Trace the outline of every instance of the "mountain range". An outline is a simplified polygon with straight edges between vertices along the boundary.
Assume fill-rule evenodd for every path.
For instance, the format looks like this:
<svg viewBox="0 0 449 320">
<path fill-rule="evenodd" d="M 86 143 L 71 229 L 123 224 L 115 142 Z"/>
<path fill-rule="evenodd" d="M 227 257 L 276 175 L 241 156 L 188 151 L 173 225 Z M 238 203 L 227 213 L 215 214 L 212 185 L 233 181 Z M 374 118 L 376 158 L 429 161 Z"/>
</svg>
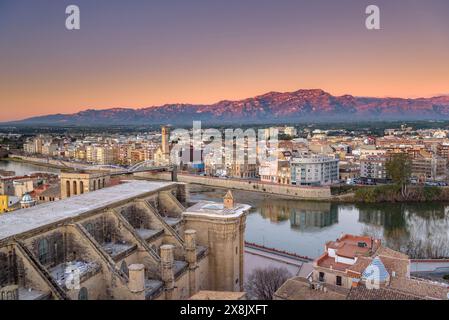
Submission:
<svg viewBox="0 0 449 320">
<path fill-rule="evenodd" d="M 310 121 L 354 121 L 358 120 L 373 121 L 398 120 L 444 120 L 449 119 L 449 96 L 411 99 L 394 98 L 355 97 L 351 95 L 335 96 L 318 89 L 282 93 L 272 92 L 251 98 L 235 101 L 221 101 L 217 103 L 208 105 L 184 104 L 170 104 L 139 109 L 117 108 L 102 110 L 89 109 L 73 114 L 58 114 L 35 117 L 8 124 L 37 125 L 120 125 L 190 124 L 194 120 L 200 120 L 207 123 L 288 123 Z"/>
</svg>

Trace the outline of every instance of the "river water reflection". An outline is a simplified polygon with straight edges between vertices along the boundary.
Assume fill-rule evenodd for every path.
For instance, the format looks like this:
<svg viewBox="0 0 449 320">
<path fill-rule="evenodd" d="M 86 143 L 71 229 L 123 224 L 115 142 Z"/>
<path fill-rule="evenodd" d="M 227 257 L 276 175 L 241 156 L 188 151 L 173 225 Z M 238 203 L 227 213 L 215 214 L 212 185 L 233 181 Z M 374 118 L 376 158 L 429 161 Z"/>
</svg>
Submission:
<svg viewBox="0 0 449 320">
<path fill-rule="evenodd" d="M 314 258 L 320 255 L 323 251 L 325 242 L 336 239 L 343 233 L 370 235 L 383 240 L 384 244 L 391 248 L 408 254 L 413 258 L 428 258 L 449 257 L 449 205 L 439 203 L 415 204 L 341 204 L 279 199 L 257 193 L 240 191 L 234 191 L 234 196 L 238 202 L 250 203 L 253 207 L 247 220 L 246 235 L 247 241 L 292 252 Z M 220 201 L 227 190 L 193 186 L 191 190 L 191 200 L 209 200 Z"/>
</svg>

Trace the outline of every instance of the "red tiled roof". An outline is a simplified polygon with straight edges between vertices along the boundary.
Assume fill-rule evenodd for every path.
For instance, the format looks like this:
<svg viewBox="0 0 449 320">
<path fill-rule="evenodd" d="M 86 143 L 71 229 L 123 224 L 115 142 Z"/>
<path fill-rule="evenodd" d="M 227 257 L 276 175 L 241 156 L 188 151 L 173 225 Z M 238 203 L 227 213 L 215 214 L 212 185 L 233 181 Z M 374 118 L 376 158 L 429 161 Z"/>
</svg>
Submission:
<svg viewBox="0 0 449 320">
<path fill-rule="evenodd" d="M 356 245 L 344 243 L 343 244 L 340 248 L 336 250 L 336 255 L 340 256 L 353 259 L 358 256 L 361 255 L 365 255 L 370 252 L 370 248 L 366 247 L 360 247 Z"/>
<path fill-rule="evenodd" d="M 318 262 L 317 260 L 317 264 L 319 267 L 328 268 L 330 269 L 332 265 L 332 269 L 335 270 L 345 272 L 348 267 L 350 267 L 346 264 L 340 263 L 336 263 L 334 258 L 330 257 L 326 254 L 326 256 L 322 257 Z"/>
</svg>

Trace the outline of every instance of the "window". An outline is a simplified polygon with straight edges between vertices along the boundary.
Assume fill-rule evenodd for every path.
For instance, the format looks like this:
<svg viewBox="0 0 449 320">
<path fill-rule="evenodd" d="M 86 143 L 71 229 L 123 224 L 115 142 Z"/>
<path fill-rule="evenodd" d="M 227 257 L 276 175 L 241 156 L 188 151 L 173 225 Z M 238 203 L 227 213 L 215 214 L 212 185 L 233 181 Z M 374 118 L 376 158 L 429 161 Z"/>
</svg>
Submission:
<svg viewBox="0 0 449 320">
<path fill-rule="evenodd" d="M 82 287 L 79 292 L 78 299 L 79 300 L 88 300 L 88 292 L 87 288 L 83 287 Z"/>
<path fill-rule="evenodd" d="M 341 276 L 337 276 L 336 279 L 336 285 L 338 286 L 342 286 L 342 277 Z"/>
<path fill-rule="evenodd" d="M 43 239 L 39 241 L 38 246 L 38 252 L 39 260 L 42 264 L 46 265 L 49 261 L 49 246 L 48 241 L 47 239 Z"/>
<path fill-rule="evenodd" d="M 84 182 L 82 181 L 80 181 L 80 194 L 83 194 L 84 192 Z"/>
<path fill-rule="evenodd" d="M 325 278 L 324 280 L 325 277 L 325 274 L 322 272 L 320 272 L 319 275 L 319 280 L 320 282 L 324 282 Z"/>
<path fill-rule="evenodd" d="M 73 181 L 73 195 L 77 195 L 77 182 L 75 181 Z"/>
<path fill-rule="evenodd" d="M 66 197 L 70 197 L 71 196 L 70 191 L 70 181 L 66 181 Z"/>
</svg>

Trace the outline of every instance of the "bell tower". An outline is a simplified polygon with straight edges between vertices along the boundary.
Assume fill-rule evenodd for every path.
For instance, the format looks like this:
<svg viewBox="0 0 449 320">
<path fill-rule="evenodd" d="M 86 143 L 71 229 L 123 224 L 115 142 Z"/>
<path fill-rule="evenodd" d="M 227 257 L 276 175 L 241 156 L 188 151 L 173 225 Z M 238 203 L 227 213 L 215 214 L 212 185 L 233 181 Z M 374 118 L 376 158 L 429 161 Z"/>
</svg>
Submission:
<svg viewBox="0 0 449 320">
<path fill-rule="evenodd" d="M 165 156 L 169 155 L 170 152 L 169 147 L 169 139 L 170 131 L 169 127 L 165 126 L 162 126 L 162 152 L 164 155 Z"/>
</svg>

